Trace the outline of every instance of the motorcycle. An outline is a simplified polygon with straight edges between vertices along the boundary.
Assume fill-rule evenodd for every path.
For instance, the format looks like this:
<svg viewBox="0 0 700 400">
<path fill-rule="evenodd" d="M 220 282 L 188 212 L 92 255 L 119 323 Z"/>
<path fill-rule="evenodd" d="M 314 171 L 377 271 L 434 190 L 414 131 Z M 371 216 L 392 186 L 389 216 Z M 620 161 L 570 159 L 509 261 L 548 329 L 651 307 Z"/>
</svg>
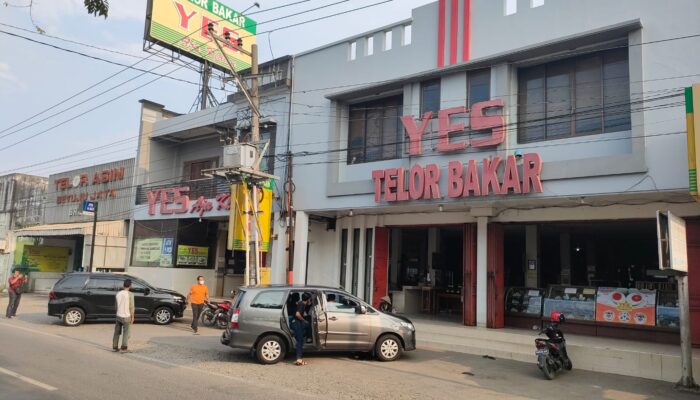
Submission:
<svg viewBox="0 0 700 400">
<path fill-rule="evenodd" d="M 228 323 L 228 317 L 231 306 L 231 301 L 224 301 L 222 302 L 205 302 L 206 307 L 203 311 L 201 316 L 202 324 L 210 327 L 215 325 L 221 329 L 225 329 Z"/>
<path fill-rule="evenodd" d="M 536 354 L 538 358 L 538 366 L 548 380 L 552 380 L 558 371 L 563 370 L 571 370 L 573 366 L 566 349 L 566 340 L 558 324 L 565 322 L 565 315 L 559 312 L 552 312 L 550 319 L 551 323 L 546 328 L 539 332 L 540 335 L 545 334 L 547 338 L 535 338 L 536 350 Z"/>
</svg>

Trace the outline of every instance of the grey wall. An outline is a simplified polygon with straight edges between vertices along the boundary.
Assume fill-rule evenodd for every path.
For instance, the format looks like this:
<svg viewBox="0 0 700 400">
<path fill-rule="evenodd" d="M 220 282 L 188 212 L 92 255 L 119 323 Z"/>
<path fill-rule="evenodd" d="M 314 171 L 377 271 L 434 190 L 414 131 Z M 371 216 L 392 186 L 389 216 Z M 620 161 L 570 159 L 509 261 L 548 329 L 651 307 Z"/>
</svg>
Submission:
<svg viewBox="0 0 700 400">
<path fill-rule="evenodd" d="M 114 190 L 116 193 L 116 197 L 98 199 L 98 220 L 122 220 L 130 218 L 134 195 L 134 167 L 135 159 L 132 158 L 54 174 L 49 177 L 49 188 L 46 194 L 45 207 L 45 223 L 49 224 L 58 223 L 68 223 L 92 221 L 93 217 L 79 215 L 75 212 L 82 207 L 82 202 L 65 202 L 58 205 L 58 199 L 63 196 L 78 195 L 96 196 L 96 193 Z M 124 168 L 124 178 L 106 183 L 93 183 L 93 179 L 96 173 L 119 168 Z M 67 177 L 71 182 L 74 177 L 86 174 L 88 178 L 88 185 L 63 189 L 58 186 L 57 181 Z"/>
<path fill-rule="evenodd" d="M 543 159 L 544 192 L 529 197 L 571 197 L 661 191 L 687 191 L 688 183 L 684 111 L 681 97 L 661 102 L 640 103 L 643 111 L 632 113 L 633 130 L 522 145 L 517 143 L 517 129 L 509 128 L 506 143 L 490 151 L 428 156 L 417 159 L 403 159 L 347 166 L 344 150 L 347 146 L 347 103 L 331 101 L 326 97 L 365 86 L 378 86 L 384 82 L 423 73 L 442 74 L 442 107 L 463 103 L 466 72 L 439 72 L 436 67 L 438 2 L 413 10 L 412 21 L 399 21 L 395 27 L 382 28 L 296 56 L 293 109 L 292 150 L 321 153 L 295 156 L 295 205 L 298 210 L 325 210 L 374 207 L 370 170 L 434 162 L 444 167 L 451 160 L 467 161 L 491 156 L 512 154 L 515 149 L 540 153 Z M 700 39 L 665 40 L 698 33 L 694 21 L 700 10 L 700 2 L 689 0 L 662 2 L 651 0 L 586 1 L 570 0 L 546 0 L 544 6 L 531 9 L 528 0 L 519 0 L 517 14 L 504 16 L 504 2 L 500 0 L 474 0 L 472 8 L 472 65 L 484 65 L 479 61 L 499 57 L 499 61 L 489 65 L 492 70 L 491 97 L 506 100 L 506 123 L 517 123 L 517 70 L 520 65 L 538 63 L 537 59 L 522 59 L 521 50 L 569 41 L 636 21 L 642 25 L 621 36 L 629 41 L 631 101 L 673 92 L 696 81 L 700 56 L 695 50 Z M 415 113 L 420 99 L 418 82 L 403 85 L 405 112 Z M 382 31 L 394 29 L 392 50 L 381 51 Z M 400 31 L 406 23 L 412 23 L 412 44 L 402 47 Z M 363 47 L 369 34 L 375 36 L 375 53 L 368 57 Z M 357 59 L 349 61 L 349 45 L 357 42 Z M 363 94 L 380 95 L 381 89 Z"/>
</svg>

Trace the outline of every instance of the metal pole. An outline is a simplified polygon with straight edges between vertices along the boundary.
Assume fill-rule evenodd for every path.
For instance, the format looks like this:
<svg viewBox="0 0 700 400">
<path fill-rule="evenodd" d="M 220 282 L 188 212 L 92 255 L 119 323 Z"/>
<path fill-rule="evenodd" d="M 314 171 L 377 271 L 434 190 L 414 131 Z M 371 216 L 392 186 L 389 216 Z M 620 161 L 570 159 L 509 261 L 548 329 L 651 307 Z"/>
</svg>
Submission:
<svg viewBox="0 0 700 400">
<path fill-rule="evenodd" d="M 246 256 L 245 279 L 245 286 L 250 286 L 250 232 L 249 209 L 248 192 L 247 183 L 244 181 L 240 183 L 243 185 L 243 189 L 245 194 L 244 198 L 244 211 L 245 218 L 244 225 L 245 223 L 245 228 Z"/>
<path fill-rule="evenodd" d="M 676 386 L 685 389 L 698 389 L 693 377 L 692 366 L 692 354 L 690 324 L 689 301 L 688 282 L 688 278 L 686 274 L 679 274 L 677 277 L 679 302 L 680 324 L 681 356 L 681 365 L 682 377 Z"/>
<path fill-rule="evenodd" d="M 258 62 L 258 49 L 257 44 L 252 44 L 251 51 L 251 79 L 252 77 L 251 92 L 252 108 L 255 110 L 259 110 L 259 94 L 258 75 L 259 71 Z M 252 112 L 251 129 L 251 141 L 255 144 L 260 141 L 259 122 L 260 115 L 256 112 Z M 257 166 L 255 166 L 256 170 Z"/>
<path fill-rule="evenodd" d="M 250 213 L 253 213 L 253 217 L 257 222 L 257 205 L 258 201 L 257 194 L 257 188 L 253 182 L 251 190 L 247 192 L 249 200 L 247 209 L 248 213 L 247 236 L 248 243 L 247 268 L 254 267 L 255 271 L 254 285 L 260 285 L 260 272 L 258 262 L 258 253 L 259 249 L 257 241 L 258 236 L 256 228 L 254 235 L 254 242 L 251 241 L 251 228 Z M 251 46 L 251 91 L 250 95 L 251 99 L 251 108 L 254 110 L 259 110 L 258 69 L 258 49 L 256 43 Z M 259 114 L 254 111 L 251 118 L 251 143 L 257 146 L 260 140 L 259 121 Z M 252 167 L 255 171 L 259 170 L 259 165 L 257 164 Z M 253 252 L 249 251 L 251 243 L 253 246 Z"/>
<path fill-rule="evenodd" d="M 98 202 L 95 202 L 95 209 L 93 215 L 93 221 L 91 245 L 90 259 L 89 268 L 88 272 L 93 272 L 93 265 L 95 245 L 96 233 L 96 229 L 98 209 Z"/>
</svg>

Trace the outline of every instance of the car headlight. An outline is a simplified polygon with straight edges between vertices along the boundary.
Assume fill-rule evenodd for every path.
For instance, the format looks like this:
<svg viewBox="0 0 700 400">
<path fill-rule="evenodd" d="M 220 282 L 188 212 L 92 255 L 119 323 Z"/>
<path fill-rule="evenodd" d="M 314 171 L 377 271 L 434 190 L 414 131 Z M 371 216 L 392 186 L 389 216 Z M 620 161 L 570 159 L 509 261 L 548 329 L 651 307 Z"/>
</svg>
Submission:
<svg viewBox="0 0 700 400">
<path fill-rule="evenodd" d="M 402 321 L 394 325 L 394 330 L 398 330 L 401 328 L 407 329 L 407 330 L 411 331 L 411 332 L 415 330 L 415 329 L 412 323 Z"/>
<path fill-rule="evenodd" d="M 177 296 L 173 296 L 173 300 L 177 302 L 184 302 L 184 299 L 181 297 Z"/>
</svg>

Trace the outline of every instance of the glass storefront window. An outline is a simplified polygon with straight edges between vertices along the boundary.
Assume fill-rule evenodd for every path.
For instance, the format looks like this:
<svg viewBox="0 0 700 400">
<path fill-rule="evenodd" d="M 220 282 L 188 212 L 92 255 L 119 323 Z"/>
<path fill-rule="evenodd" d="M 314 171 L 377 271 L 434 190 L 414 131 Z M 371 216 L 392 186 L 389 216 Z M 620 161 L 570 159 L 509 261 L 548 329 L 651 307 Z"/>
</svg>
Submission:
<svg viewBox="0 0 700 400">
<path fill-rule="evenodd" d="M 135 221 L 132 249 L 131 265 L 138 267 L 172 267 L 214 269 L 214 263 L 218 229 L 218 222 L 194 219 L 176 220 Z"/>
</svg>

